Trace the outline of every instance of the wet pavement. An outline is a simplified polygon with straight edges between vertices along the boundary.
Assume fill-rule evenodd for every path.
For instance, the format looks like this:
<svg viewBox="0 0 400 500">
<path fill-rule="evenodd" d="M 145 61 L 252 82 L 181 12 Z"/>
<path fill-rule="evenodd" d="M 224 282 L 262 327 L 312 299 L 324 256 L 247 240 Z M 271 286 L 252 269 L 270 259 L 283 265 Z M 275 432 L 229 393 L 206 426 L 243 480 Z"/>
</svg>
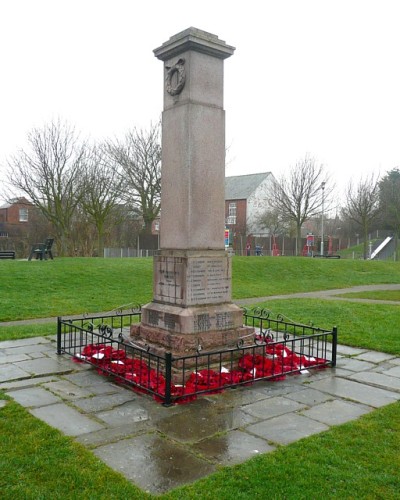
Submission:
<svg viewBox="0 0 400 500">
<path fill-rule="evenodd" d="M 356 419 L 362 415 L 400 399 L 400 358 L 375 351 L 338 346 L 337 368 L 311 371 L 298 375 L 292 375 L 281 381 L 258 382 L 250 386 L 226 390 L 220 394 L 199 397 L 195 402 L 166 408 L 149 397 L 117 385 L 109 379 L 98 374 L 90 365 L 74 363 L 68 355 L 57 356 L 54 336 L 0 342 L 0 389 L 4 391 L 33 415 L 84 445 L 103 461 L 145 491 L 158 494 L 213 473 L 220 467 L 240 463 L 258 454 L 271 452 L 277 447 L 326 430 L 332 426 Z M 0 411 L 7 402 L 0 400 Z"/>
</svg>

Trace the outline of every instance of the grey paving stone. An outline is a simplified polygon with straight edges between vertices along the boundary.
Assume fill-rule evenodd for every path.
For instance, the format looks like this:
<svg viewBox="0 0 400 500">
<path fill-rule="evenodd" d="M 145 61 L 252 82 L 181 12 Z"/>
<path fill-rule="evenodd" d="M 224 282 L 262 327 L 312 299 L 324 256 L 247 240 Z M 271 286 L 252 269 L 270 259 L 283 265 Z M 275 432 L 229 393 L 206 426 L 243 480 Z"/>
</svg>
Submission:
<svg viewBox="0 0 400 500">
<path fill-rule="evenodd" d="M 298 411 L 305 408 L 306 406 L 290 399 L 283 397 L 278 396 L 253 403 L 244 407 L 243 410 L 253 416 L 262 419 L 268 419 L 276 416 L 295 411 Z"/>
<path fill-rule="evenodd" d="M 26 378 L 28 378 L 32 375 L 16 365 L 12 364 L 5 364 L 0 366 L 0 382 L 4 382 Z"/>
<path fill-rule="evenodd" d="M 75 373 L 65 375 L 63 378 L 70 381 L 75 384 L 84 387 L 101 384 L 109 384 L 110 379 L 100 375 L 92 369 L 92 370 Z"/>
<path fill-rule="evenodd" d="M 386 371 L 386 374 L 393 377 L 400 377 L 400 366 L 396 367 L 390 369 Z"/>
<path fill-rule="evenodd" d="M 76 410 L 62 403 L 61 403 L 29 410 L 31 414 L 67 435 L 72 436 L 76 436 L 102 429 L 104 426 L 87 416 L 81 414 Z"/>
<path fill-rule="evenodd" d="M 373 372 L 363 372 L 352 375 L 351 379 L 361 382 L 381 387 L 385 389 L 391 390 L 400 391 L 400 378 L 381 373 Z M 400 373 L 400 367 L 399 369 L 399 375 Z"/>
<path fill-rule="evenodd" d="M 0 355 L 0 365 L 5 364 L 9 364 L 30 359 L 29 355 L 23 354 L 17 354 L 13 355 Z"/>
<path fill-rule="evenodd" d="M 379 363 L 393 359 L 395 356 L 385 353 L 374 351 L 368 351 L 357 356 L 356 358 L 364 361 L 368 361 L 374 363 Z"/>
<path fill-rule="evenodd" d="M 93 432 L 84 434 L 75 438 L 79 442 L 85 446 L 93 448 L 116 442 L 119 440 L 134 437 L 141 434 L 154 431 L 150 421 L 146 419 L 146 421 L 133 422 L 117 427 L 110 427 Z"/>
<path fill-rule="evenodd" d="M 8 401 L 4 400 L 0 400 L 0 409 L 5 407 L 7 405 Z"/>
<path fill-rule="evenodd" d="M 34 376 L 39 375 L 45 375 L 59 373 L 64 373 L 73 369 L 70 365 L 60 360 L 59 361 L 48 358 L 42 358 L 38 359 L 31 360 L 19 362 L 14 365 Z"/>
<path fill-rule="evenodd" d="M 103 421 L 108 425 L 112 427 L 116 427 L 132 422 L 143 421 L 149 418 L 147 410 L 140 405 L 137 401 L 130 401 L 126 403 L 115 408 L 111 410 L 100 412 L 94 414 L 97 418 Z"/>
<path fill-rule="evenodd" d="M 156 434 L 140 436 L 100 447 L 94 450 L 94 454 L 111 467 L 119 472 L 142 489 L 153 494 L 159 494 L 181 485 L 192 482 L 215 471 L 215 466 L 197 457 L 181 446 L 165 439 Z"/>
<path fill-rule="evenodd" d="M 377 408 L 394 402 L 400 398 L 400 394 L 363 384 L 354 381 L 337 378 L 332 378 L 310 383 L 310 387 L 323 392 L 343 398 L 353 400 Z"/>
<path fill-rule="evenodd" d="M 199 406 L 189 404 L 182 413 L 167 417 L 157 422 L 156 429 L 163 433 L 181 442 L 196 442 L 219 433 L 239 428 L 256 421 L 255 418 L 237 408 L 224 408 L 204 407 L 199 409 Z"/>
<path fill-rule="evenodd" d="M 365 349 L 361 349 L 343 345 L 339 344 L 337 347 L 337 353 L 344 356 L 353 356 L 361 354 L 368 351 Z"/>
<path fill-rule="evenodd" d="M 59 398 L 58 398 L 48 391 L 40 387 L 32 387 L 30 388 L 20 389 L 7 392 L 8 395 L 21 405 L 25 407 L 38 407 L 53 404 L 60 402 Z"/>
<path fill-rule="evenodd" d="M 54 381 L 57 379 L 57 376 L 45 376 L 43 377 L 29 378 L 21 380 L 15 380 L 7 382 L 0 383 L 0 390 L 7 390 L 18 389 L 37 386 L 47 382 Z"/>
<path fill-rule="evenodd" d="M 29 354 L 29 358 L 34 359 L 42 358 L 44 357 L 48 357 L 48 353 L 46 352 L 40 351 L 36 351 L 38 352 L 30 352 Z"/>
<path fill-rule="evenodd" d="M 45 337 L 34 337 L 30 338 L 20 339 L 15 340 L 11 340 L 0 342 L 0 349 L 5 349 L 23 346 L 31 346 L 39 344 L 49 344 L 51 343 L 49 339 Z"/>
<path fill-rule="evenodd" d="M 299 412 L 304 416 L 308 417 L 328 425 L 338 425 L 358 418 L 362 415 L 370 412 L 373 408 L 354 403 L 347 402 L 340 400 L 333 400 L 315 406 L 310 409 Z"/>
<path fill-rule="evenodd" d="M 330 428 L 324 424 L 295 413 L 289 413 L 251 425 L 246 428 L 247 432 L 257 435 L 268 441 L 284 445 L 298 440 L 324 431 Z"/>
<path fill-rule="evenodd" d="M 34 353 L 44 353 L 48 352 L 53 351 L 53 348 L 51 344 L 29 344 L 31 345 L 9 348 L 4 350 L 4 353 L 7 355 L 28 354 L 29 356 Z"/>
<path fill-rule="evenodd" d="M 88 398 L 78 400 L 74 402 L 74 406 L 78 407 L 82 410 L 87 413 L 99 412 L 112 409 L 117 406 L 119 406 L 127 402 L 137 400 L 138 396 L 127 390 L 126 390 L 119 393 L 110 394 L 106 395 L 100 395 Z"/>
<path fill-rule="evenodd" d="M 322 403 L 332 398 L 327 393 L 323 393 L 314 389 L 310 389 L 306 388 L 308 389 L 303 389 L 293 393 L 286 395 L 286 397 L 294 400 L 300 403 L 302 403 L 308 406 L 313 406 Z"/>
<path fill-rule="evenodd" d="M 221 436 L 216 436 L 202 441 L 193 445 L 193 449 L 209 460 L 214 461 L 223 466 L 241 463 L 259 454 L 270 452 L 276 449 L 264 440 L 239 430 L 233 430 Z"/>
<path fill-rule="evenodd" d="M 357 372 L 369 370 L 373 369 L 375 366 L 374 364 L 366 361 L 362 361 L 358 359 L 352 358 L 344 358 L 338 362 L 337 365 L 340 368 L 350 371 Z"/>
<path fill-rule="evenodd" d="M 73 384 L 67 380 L 58 380 L 43 384 L 43 387 L 49 389 L 52 393 L 56 394 L 62 398 L 66 400 L 73 401 L 77 399 L 88 397 L 92 395 L 91 391 Z"/>
</svg>

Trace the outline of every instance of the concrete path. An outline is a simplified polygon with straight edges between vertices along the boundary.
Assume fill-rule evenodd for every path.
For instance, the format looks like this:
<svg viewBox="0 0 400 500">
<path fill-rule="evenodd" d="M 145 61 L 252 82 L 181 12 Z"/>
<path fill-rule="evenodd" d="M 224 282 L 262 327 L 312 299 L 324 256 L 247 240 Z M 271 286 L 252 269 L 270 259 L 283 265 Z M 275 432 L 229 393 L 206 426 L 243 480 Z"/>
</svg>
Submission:
<svg viewBox="0 0 400 500">
<path fill-rule="evenodd" d="M 262 382 L 210 396 L 200 397 L 192 403 L 165 408 L 150 398 L 114 384 L 110 379 L 101 376 L 89 365 L 74 363 L 67 355 L 57 356 L 55 338 L 40 337 L 28 339 L 0 342 L 0 388 L 35 416 L 81 443 L 112 468 L 118 471 L 143 490 L 158 494 L 213 473 L 220 467 L 240 463 L 258 454 L 271 452 L 277 447 L 326 430 L 332 426 L 356 419 L 362 415 L 400 399 L 400 358 L 378 352 L 339 346 L 337 367 L 287 377 L 284 381 Z M 0 411 L 8 402 L 0 400 Z"/>
</svg>

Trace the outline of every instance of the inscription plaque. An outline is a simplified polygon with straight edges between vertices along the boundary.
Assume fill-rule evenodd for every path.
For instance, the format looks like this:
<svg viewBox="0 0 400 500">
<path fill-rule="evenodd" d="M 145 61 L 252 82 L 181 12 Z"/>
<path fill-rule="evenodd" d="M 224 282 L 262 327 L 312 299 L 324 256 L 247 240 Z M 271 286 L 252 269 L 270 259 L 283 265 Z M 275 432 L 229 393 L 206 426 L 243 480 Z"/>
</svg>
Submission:
<svg viewBox="0 0 400 500">
<path fill-rule="evenodd" d="M 187 302 L 190 304 L 201 304 L 226 302 L 230 300 L 230 273 L 228 272 L 226 259 L 196 259 L 189 262 L 187 270 L 186 293 Z"/>
</svg>

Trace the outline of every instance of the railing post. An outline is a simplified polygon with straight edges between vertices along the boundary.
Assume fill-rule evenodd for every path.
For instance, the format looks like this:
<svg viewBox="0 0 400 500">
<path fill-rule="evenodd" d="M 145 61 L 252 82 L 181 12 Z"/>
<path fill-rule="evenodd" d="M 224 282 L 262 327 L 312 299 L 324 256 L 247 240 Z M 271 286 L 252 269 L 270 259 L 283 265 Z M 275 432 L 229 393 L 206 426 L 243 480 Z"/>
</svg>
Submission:
<svg viewBox="0 0 400 500">
<path fill-rule="evenodd" d="M 61 345 L 61 317 L 58 317 L 57 320 L 57 352 L 56 350 L 57 355 L 61 355 L 62 354 Z"/>
<path fill-rule="evenodd" d="M 334 326 L 332 332 L 332 365 L 333 367 L 336 366 L 337 350 L 338 331 L 336 326 Z"/>
<path fill-rule="evenodd" d="M 165 388 L 165 399 L 163 405 L 164 406 L 172 406 L 171 395 L 172 372 L 172 355 L 170 352 L 166 352 L 165 355 L 165 383 L 166 381 Z"/>
</svg>

